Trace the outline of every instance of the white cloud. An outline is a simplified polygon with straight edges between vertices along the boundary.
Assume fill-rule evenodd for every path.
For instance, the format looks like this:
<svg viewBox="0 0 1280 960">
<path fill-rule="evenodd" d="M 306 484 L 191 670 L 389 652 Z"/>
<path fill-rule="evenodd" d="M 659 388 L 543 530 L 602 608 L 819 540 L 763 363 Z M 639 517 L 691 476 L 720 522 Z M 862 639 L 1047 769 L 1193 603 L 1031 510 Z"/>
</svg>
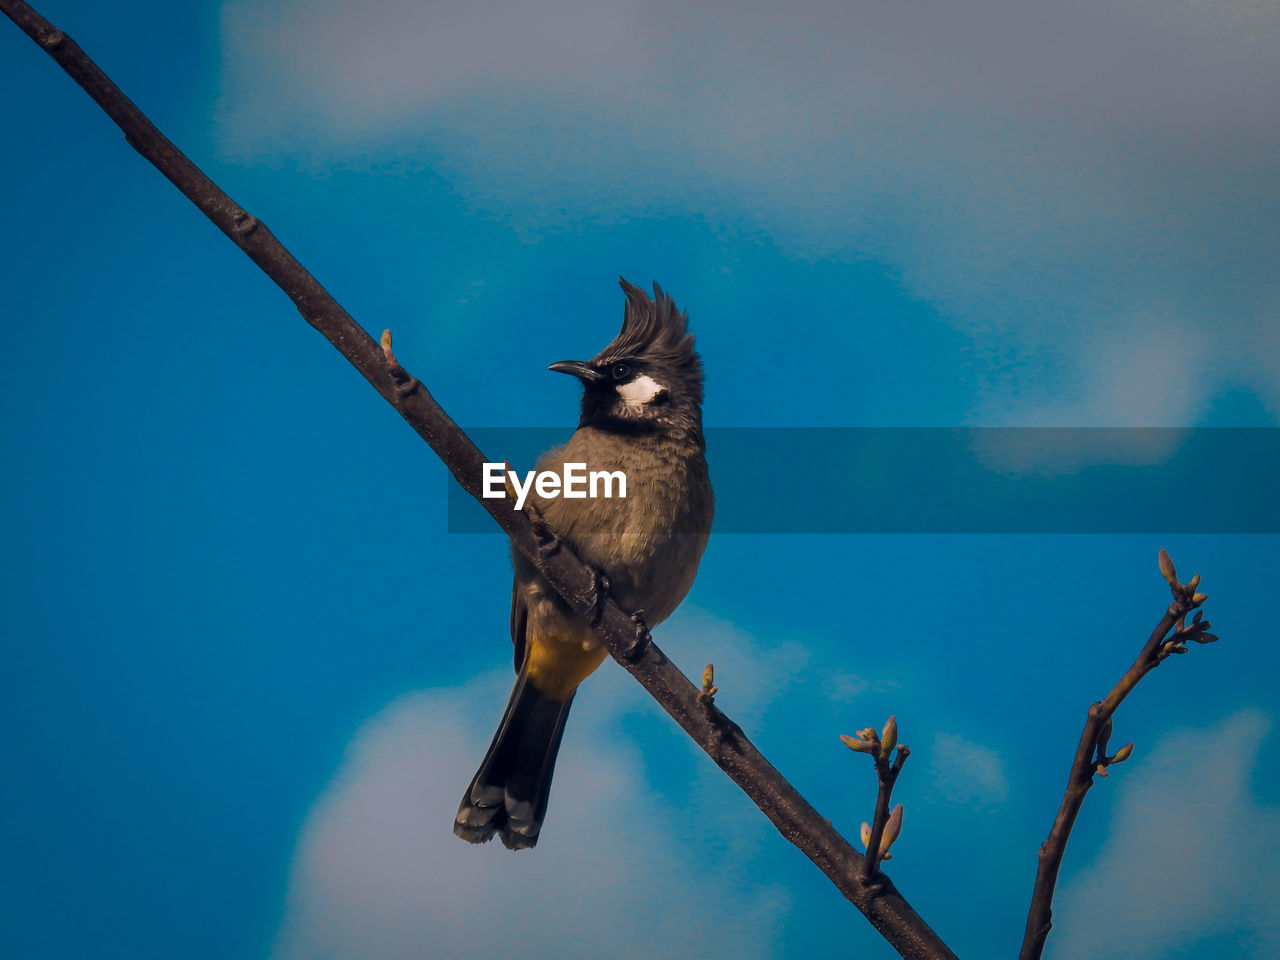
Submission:
<svg viewBox="0 0 1280 960">
<path fill-rule="evenodd" d="M 898 683 L 892 680 L 872 677 L 834 668 L 825 667 L 820 691 L 835 705 L 849 705 L 869 693 L 882 694 L 897 687 Z"/>
<path fill-rule="evenodd" d="M 935 737 L 929 759 L 929 771 L 935 793 L 950 802 L 981 807 L 1003 803 L 1007 799 L 1008 787 L 1003 761 L 994 750 L 953 733 L 939 732 Z"/>
<path fill-rule="evenodd" d="M 228 1 L 223 7 L 222 147 L 232 157 L 269 160 L 281 154 L 318 165 L 429 158 L 477 206 L 528 230 L 580 217 L 613 224 L 659 206 L 759 230 L 799 256 L 882 260 L 918 296 L 965 330 L 988 373 L 983 400 L 969 414 L 976 422 L 1186 425 L 1222 390 L 1252 391 L 1279 417 L 1276 259 L 1280 218 L 1279 125 L 1271 100 L 1280 83 L 1280 6 L 1255 0 L 1058 4 L 1007 0 L 768 4 L 742 5 L 728 18 L 719 4 L 567 0 L 534 5 L 505 0 L 466 5 L 380 0 L 354 5 L 331 0 Z"/>
<path fill-rule="evenodd" d="M 1117 772 L 1115 809 L 1101 855 L 1082 871 L 1067 871 L 1055 905 L 1054 926 L 1046 951 L 1050 960 L 1099 960 L 1197 956 L 1193 948 L 1201 940 L 1237 934 L 1246 943 L 1240 956 L 1260 960 L 1280 955 L 1280 919 L 1274 907 L 1280 896 L 1280 808 L 1265 805 L 1252 795 L 1250 783 L 1270 721 L 1260 710 L 1243 710 L 1206 729 L 1176 731 L 1162 738 L 1145 758 L 1140 751 Z"/>
<path fill-rule="evenodd" d="M 761 844 L 777 839 L 767 821 L 700 757 L 695 813 L 676 798 L 665 798 L 644 776 L 645 759 L 623 730 L 624 718 L 645 703 L 645 693 L 609 662 L 575 704 L 558 764 L 548 820 L 537 850 L 513 854 L 497 843 L 471 846 L 452 836 L 451 825 L 456 806 L 497 722 L 512 676 L 506 672 L 491 673 L 455 690 L 422 691 L 400 697 L 367 723 L 353 739 L 341 768 L 306 819 L 294 856 L 284 921 L 278 934 L 273 960 L 322 960 L 524 956 L 538 957 L 768 956 L 790 905 L 789 893 L 751 870 Z M 669 643 L 685 632 L 724 637 L 733 629 L 702 614 L 663 633 Z M 735 646 L 750 664 L 754 641 L 737 633 Z M 746 669 L 736 669 L 736 681 L 750 688 Z M 672 745 L 686 739 L 673 728 Z"/>
</svg>

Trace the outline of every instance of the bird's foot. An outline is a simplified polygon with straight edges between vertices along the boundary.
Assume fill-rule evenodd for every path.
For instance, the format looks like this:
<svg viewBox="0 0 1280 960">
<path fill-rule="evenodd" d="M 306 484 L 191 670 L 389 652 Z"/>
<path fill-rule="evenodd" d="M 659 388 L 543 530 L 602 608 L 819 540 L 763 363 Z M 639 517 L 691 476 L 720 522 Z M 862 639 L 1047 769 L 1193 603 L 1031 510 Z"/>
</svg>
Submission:
<svg viewBox="0 0 1280 960">
<path fill-rule="evenodd" d="M 561 545 L 561 540 L 548 524 L 542 515 L 533 504 L 529 504 L 528 513 L 539 556 L 545 559 L 559 552 Z"/>
<path fill-rule="evenodd" d="M 597 567 L 589 566 L 592 576 L 592 583 L 588 595 L 589 606 L 587 615 L 590 623 L 593 627 L 598 626 L 602 619 L 611 583 L 609 577 Z"/>
<path fill-rule="evenodd" d="M 625 659 L 633 662 L 639 659 L 645 652 L 653 640 L 643 618 L 643 610 L 638 609 L 631 614 L 630 618 L 635 628 L 635 632 L 630 644 L 623 652 Z"/>
</svg>

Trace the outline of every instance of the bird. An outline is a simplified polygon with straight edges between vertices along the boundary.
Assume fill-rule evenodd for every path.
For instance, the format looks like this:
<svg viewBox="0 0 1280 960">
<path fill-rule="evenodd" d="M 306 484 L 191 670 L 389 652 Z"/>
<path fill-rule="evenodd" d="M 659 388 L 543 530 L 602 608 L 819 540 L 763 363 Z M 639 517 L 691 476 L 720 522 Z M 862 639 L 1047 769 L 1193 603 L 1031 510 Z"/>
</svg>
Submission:
<svg viewBox="0 0 1280 960">
<path fill-rule="evenodd" d="M 565 463 L 584 463 L 589 471 L 624 471 L 627 496 L 581 498 L 529 496 L 553 533 L 596 573 L 598 583 L 624 610 L 635 611 L 642 630 L 660 623 L 674 611 L 692 587 L 708 538 L 714 510 L 714 496 L 707 468 L 702 424 L 703 372 L 686 316 L 655 281 L 653 297 L 619 277 L 626 300 L 619 335 L 590 361 L 559 361 L 547 369 L 577 377 L 583 388 L 579 426 L 566 444 L 545 452 L 536 468 L 560 473 Z M 458 808 L 453 828 L 456 836 L 473 843 L 485 843 L 496 834 L 509 850 L 535 847 L 547 812 L 550 786 L 564 727 L 578 686 L 601 665 L 607 654 L 585 617 L 574 613 L 523 554 L 513 550 L 514 571 L 510 619 L 517 679 L 495 735 Z"/>
</svg>

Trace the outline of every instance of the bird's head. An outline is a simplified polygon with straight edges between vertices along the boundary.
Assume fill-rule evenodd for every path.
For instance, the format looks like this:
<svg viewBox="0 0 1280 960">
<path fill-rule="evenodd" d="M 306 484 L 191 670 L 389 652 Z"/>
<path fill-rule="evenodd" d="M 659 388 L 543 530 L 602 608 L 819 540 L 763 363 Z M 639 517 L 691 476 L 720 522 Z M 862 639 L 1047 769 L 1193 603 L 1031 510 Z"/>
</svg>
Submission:
<svg viewBox="0 0 1280 960">
<path fill-rule="evenodd" d="M 615 340 L 590 361 L 563 361 L 550 365 L 549 370 L 578 376 L 584 387 L 580 425 L 619 429 L 663 429 L 701 433 L 702 370 L 700 360 L 694 349 L 694 336 L 687 331 L 687 315 L 677 309 L 672 299 L 655 282 L 653 298 L 621 277 L 619 281 L 627 299 L 621 331 Z"/>
</svg>

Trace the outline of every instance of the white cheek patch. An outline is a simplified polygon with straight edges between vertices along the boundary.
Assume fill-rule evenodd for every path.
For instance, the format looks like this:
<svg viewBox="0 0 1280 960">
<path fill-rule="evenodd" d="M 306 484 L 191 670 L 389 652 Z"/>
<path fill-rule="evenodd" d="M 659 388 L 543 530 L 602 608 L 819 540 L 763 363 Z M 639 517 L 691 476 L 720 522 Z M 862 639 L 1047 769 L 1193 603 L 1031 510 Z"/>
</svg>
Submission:
<svg viewBox="0 0 1280 960">
<path fill-rule="evenodd" d="M 620 385 L 616 388 L 618 393 L 628 407 L 639 407 L 649 403 L 666 389 L 647 375 L 642 375 L 627 383 Z"/>
</svg>

